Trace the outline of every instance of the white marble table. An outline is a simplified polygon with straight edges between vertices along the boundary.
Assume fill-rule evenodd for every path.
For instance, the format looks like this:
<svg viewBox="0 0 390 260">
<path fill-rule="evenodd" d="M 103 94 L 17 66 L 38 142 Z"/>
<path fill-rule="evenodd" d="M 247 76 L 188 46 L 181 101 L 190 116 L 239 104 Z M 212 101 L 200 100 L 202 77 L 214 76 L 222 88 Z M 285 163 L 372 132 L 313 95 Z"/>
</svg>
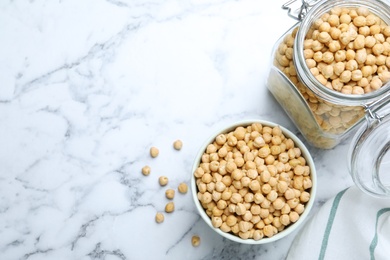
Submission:
<svg viewBox="0 0 390 260">
<path fill-rule="evenodd" d="M 284 259 L 296 233 L 269 245 L 255 246 L 243 245 L 222 239 L 203 222 L 197 213 L 190 194 L 175 194 L 176 211 L 165 217 L 163 224 L 156 224 L 154 218 L 157 211 L 162 211 L 167 201 L 164 194 L 166 188 L 176 188 L 181 181 L 189 183 L 193 160 L 200 146 L 207 137 L 218 129 L 237 120 L 252 118 L 271 120 L 297 132 L 295 127 L 268 91 L 265 84 L 271 50 L 277 39 L 296 22 L 281 9 L 284 0 L 270 1 L 246 0 L 238 1 L 222 0 L 180 1 L 71 0 L 61 1 L 1 1 L 0 7 L 0 259 Z M 349 144 L 348 140 L 332 150 L 321 150 L 310 147 L 318 172 L 318 192 L 314 212 L 326 200 L 353 183 L 348 173 L 346 160 Z M 158 185 L 159 175 L 166 175 L 170 179 L 168 186 L 163 188 Z M 180 138 L 184 143 L 182 151 L 173 150 L 171 143 Z M 160 148 L 160 155 L 153 160 L 149 155 L 151 145 Z M 193 235 L 201 236 L 201 246 L 193 247 L 190 241 Z M 149 164 L 153 172 L 146 177 L 141 174 L 141 167 Z"/>
</svg>

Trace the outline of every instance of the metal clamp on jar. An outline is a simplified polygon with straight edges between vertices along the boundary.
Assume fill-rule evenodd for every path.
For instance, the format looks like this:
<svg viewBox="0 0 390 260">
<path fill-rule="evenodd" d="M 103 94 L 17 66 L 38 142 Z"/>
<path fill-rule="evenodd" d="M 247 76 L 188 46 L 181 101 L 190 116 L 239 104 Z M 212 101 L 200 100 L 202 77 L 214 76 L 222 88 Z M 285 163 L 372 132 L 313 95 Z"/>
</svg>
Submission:
<svg viewBox="0 0 390 260">
<path fill-rule="evenodd" d="M 366 0 L 342 1 L 331 0 L 315 1 L 301 1 L 291 0 L 283 6 L 298 22 L 278 40 L 273 50 L 271 67 L 267 80 L 268 88 L 310 144 L 323 149 L 330 149 L 338 145 L 341 141 L 355 133 L 350 153 L 351 173 L 355 182 L 360 188 L 374 196 L 383 197 L 390 197 L 390 178 L 385 175 L 383 168 L 390 159 L 386 154 L 390 148 L 390 15 L 389 2 Z"/>
</svg>

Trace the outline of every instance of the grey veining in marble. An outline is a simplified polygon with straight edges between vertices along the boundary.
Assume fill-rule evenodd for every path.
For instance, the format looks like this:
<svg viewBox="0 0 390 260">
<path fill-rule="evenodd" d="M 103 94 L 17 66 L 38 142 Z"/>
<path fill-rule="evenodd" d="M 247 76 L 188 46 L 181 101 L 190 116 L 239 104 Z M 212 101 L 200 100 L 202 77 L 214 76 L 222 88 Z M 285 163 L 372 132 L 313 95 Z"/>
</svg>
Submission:
<svg viewBox="0 0 390 260">
<path fill-rule="evenodd" d="M 221 127 L 243 118 L 259 118 L 273 121 L 298 132 L 265 87 L 265 82 L 271 51 L 276 40 L 295 23 L 281 8 L 283 1 L 228 0 L 168 1 L 69 0 L 65 1 L 1 1 L 0 10 L 0 259 L 284 259 L 295 233 L 273 244 L 258 246 L 241 245 L 222 239 L 203 222 L 197 213 L 190 194 L 175 194 L 176 211 L 165 217 L 164 223 L 156 225 L 154 218 L 157 211 L 163 211 L 166 203 L 165 188 L 176 188 L 181 181 L 189 183 L 193 159 L 204 140 Z M 316 207 L 353 182 L 347 172 L 346 155 L 349 146 L 347 142 L 330 151 L 310 148 L 318 169 L 319 183 Z M 180 138 L 184 143 L 182 151 L 173 150 L 171 143 Z M 151 145 L 160 148 L 160 155 L 153 160 L 149 155 Z M 201 237 L 201 245 L 195 249 L 191 244 L 191 237 L 196 234 Z M 162 175 L 168 176 L 169 183 L 167 187 L 159 187 L 158 177 Z M 140 169 L 147 164 L 152 168 L 150 176 L 143 176 Z"/>
</svg>

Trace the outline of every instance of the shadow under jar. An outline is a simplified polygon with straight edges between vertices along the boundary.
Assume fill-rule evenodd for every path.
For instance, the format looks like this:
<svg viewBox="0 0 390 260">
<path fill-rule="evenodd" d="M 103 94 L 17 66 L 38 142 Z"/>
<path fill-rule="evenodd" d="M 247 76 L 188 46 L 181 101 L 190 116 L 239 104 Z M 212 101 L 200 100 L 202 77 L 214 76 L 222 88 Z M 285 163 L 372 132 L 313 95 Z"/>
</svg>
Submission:
<svg viewBox="0 0 390 260">
<path fill-rule="evenodd" d="M 328 1 L 315 1 L 314 5 L 303 1 L 297 19 L 300 21 L 284 34 L 276 43 L 272 55 L 272 62 L 267 80 L 267 87 L 309 143 L 313 146 L 324 149 L 330 149 L 336 146 L 343 140 L 355 133 L 350 150 L 350 170 L 355 183 L 363 190 L 372 195 L 379 197 L 390 197 L 390 177 L 383 168 L 390 169 L 390 160 L 387 154 L 390 149 L 390 14 L 389 2 L 380 1 L 342 1 L 330 0 Z"/>
</svg>

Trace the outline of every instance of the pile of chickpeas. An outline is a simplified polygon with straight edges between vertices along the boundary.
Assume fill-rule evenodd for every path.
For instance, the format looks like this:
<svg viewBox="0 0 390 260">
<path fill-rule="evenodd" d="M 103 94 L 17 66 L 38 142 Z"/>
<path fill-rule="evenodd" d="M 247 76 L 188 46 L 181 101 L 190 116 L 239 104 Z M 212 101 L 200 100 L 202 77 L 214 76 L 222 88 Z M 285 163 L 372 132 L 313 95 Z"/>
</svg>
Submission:
<svg viewBox="0 0 390 260">
<path fill-rule="evenodd" d="M 313 23 L 305 38 L 303 51 L 307 66 L 312 74 L 318 81 L 328 88 L 345 94 L 362 95 L 379 89 L 390 80 L 390 26 L 367 9 L 363 7 L 355 8 L 340 8 L 336 7 L 323 15 Z M 295 84 L 306 100 L 318 123 L 324 131 L 337 134 L 343 133 L 364 116 L 364 109 L 360 106 L 351 107 L 335 105 L 320 99 L 315 95 L 303 84 L 299 81 L 293 61 L 294 40 L 298 29 L 298 26 L 291 34 L 287 35 L 279 46 L 275 56 L 277 67 Z"/>
<path fill-rule="evenodd" d="M 194 174 L 198 191 L 197 196 L 206 213 L 210 217 L 213 226 L 225 232 L 234 234 L 243 239 L 250 239 L 259 240 L 265 237 L 271 237 L 298 220 L 310 198 L 310 190 L 312 186 L 311 170 L 301 152 L 300 148 L 296 147 L 294 141 L 283 134 L 281 128 L 264 126 L 258 122 L 247 126 L 238 126 L 233 131 L 218 135 L 212 143 L 208 145 Z"/>
</svg>

